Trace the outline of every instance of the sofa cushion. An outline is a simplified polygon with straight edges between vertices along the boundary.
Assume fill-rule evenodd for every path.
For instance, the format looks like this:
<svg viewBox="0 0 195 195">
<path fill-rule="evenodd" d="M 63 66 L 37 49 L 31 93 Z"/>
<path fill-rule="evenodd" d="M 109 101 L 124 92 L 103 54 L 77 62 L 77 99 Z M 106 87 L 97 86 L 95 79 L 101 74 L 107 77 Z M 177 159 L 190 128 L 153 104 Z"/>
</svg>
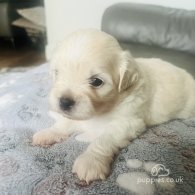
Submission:
<svg viewBox="0 0 195 195">
<path fill-rule="evenodd" d="M 149 46 L 144 44 L 134 43 L 122 43 L 121 41 L 121 47 L 126 50 L 130 50 L 130 51 L 135 58 L 143 57 L 144 58 L 159 58 L 169 62 L 179 67 L 184 69 L 191 74 L 195 79 L 195 55 L 189 53 L 173 50 L 169 49 L 165 49 L 157 46 Z"/>
<path fill-rule="evenodd" d="M 107 8 L 103 16 L 102 23 L 102 30 L 111 34 L 116 37 L 119 41 L 128 42 L 136 42 L 151 45 L 155 45 L 160 46 L 164 48 L 169 48 L 178 50 L 185 51 L 195 54 L 195 11 L 186 11 L 188 10 L 169 8 L 160 6 L 140 4 L 124 3 L 119 3 Z"/>
</svg>

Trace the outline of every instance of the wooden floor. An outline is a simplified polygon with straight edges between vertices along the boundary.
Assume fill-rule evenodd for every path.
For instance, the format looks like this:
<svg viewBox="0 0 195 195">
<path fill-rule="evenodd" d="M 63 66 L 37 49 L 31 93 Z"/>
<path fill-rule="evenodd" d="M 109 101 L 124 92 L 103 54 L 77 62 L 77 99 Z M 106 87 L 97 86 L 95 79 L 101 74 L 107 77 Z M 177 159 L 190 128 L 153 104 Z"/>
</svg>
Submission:
<svg viewBox="0 0 195 195">
<path fill-rule="evenodd" d="M 45 62 L 46 62 L 44 51 L 40 50 L 41 49 L 36 49 L 31 46 L 26 45 L 28 44 L 22 45 L 17 45 L 15 48 L 9 40 L 0 40 L 0 69 L 7 67 L 11 67 L 9 68 L 16 67 L 24 67 L 36 65 L 39 65 Z"/>
</svg>

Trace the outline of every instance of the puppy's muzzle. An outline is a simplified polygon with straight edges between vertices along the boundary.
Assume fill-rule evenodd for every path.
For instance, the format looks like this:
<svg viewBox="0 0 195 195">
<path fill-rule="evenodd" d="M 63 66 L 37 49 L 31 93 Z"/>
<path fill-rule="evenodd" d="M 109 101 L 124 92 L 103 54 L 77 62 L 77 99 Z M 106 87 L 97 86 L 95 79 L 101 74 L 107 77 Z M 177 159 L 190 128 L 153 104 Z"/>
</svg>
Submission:
<svg viewBox="0 0 195 195">
<path fill-rule="evenodd" d="M 69 98 L 67 98 L 61 97 L 59 101 L 59 105 L 61 109 L 61 110 L 66 111 L 70 111 L 75 104 L 75 101 L 73 99 Z"/>
</svg>

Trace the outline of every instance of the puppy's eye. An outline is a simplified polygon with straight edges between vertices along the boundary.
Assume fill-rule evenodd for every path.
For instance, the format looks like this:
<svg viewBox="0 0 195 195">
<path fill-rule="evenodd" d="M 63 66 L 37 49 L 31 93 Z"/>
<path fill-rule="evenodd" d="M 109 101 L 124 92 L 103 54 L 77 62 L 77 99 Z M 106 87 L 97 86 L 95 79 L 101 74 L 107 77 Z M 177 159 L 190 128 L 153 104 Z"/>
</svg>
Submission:
<svg viewBox="0 0 195 195">
<path fill-rule="evenodd" d="M 99 78 L 92 78 L 89 83 L 91 83 L 89 84 L 93 87 L 97 87 L 96 88 L 101 86 L 105 83 Z"/>
</svg>

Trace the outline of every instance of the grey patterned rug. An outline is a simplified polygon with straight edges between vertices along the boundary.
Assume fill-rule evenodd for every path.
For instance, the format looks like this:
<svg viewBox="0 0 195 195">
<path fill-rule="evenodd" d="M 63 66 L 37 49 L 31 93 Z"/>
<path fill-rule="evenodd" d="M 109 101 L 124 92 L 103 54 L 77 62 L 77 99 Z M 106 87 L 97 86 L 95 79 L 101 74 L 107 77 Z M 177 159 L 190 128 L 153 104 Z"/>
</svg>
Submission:
<svg viewBox="0 0 195 195">
<path fill-rule="evenodd" d="M 43 65 L 23 72 L 10 72 L 0 74 L 0 195 L 69 195 L 104 194 L 117 195 L 134 194 L 147 195 L 158 194 L 166 195 L 164 194 L 191 195 L 195 193 L 195 119 L 181 120 L 175 120 L 159 126 L 155 126 L 151 128 L 144 134 L 134 141 L 121 151 L 119 155 L 115 157 L 110 176 L 104 181 L 97 181 L 88 185 L 84 182 L 78 180 L 76 176 L 71 173 L 73 162 L 80 153 L 87 147 L 87 143 L 78 142 L 74 139 L 74 135 L 64 143 L 60 143 L 46 149 L 31 146 L 31 140 L 33 133 L 54 123 L 54 121 L 49 115 L 47 97 L 50 86 L 50 80 L 48 74 L 48 64 Z"/>
</svg>

